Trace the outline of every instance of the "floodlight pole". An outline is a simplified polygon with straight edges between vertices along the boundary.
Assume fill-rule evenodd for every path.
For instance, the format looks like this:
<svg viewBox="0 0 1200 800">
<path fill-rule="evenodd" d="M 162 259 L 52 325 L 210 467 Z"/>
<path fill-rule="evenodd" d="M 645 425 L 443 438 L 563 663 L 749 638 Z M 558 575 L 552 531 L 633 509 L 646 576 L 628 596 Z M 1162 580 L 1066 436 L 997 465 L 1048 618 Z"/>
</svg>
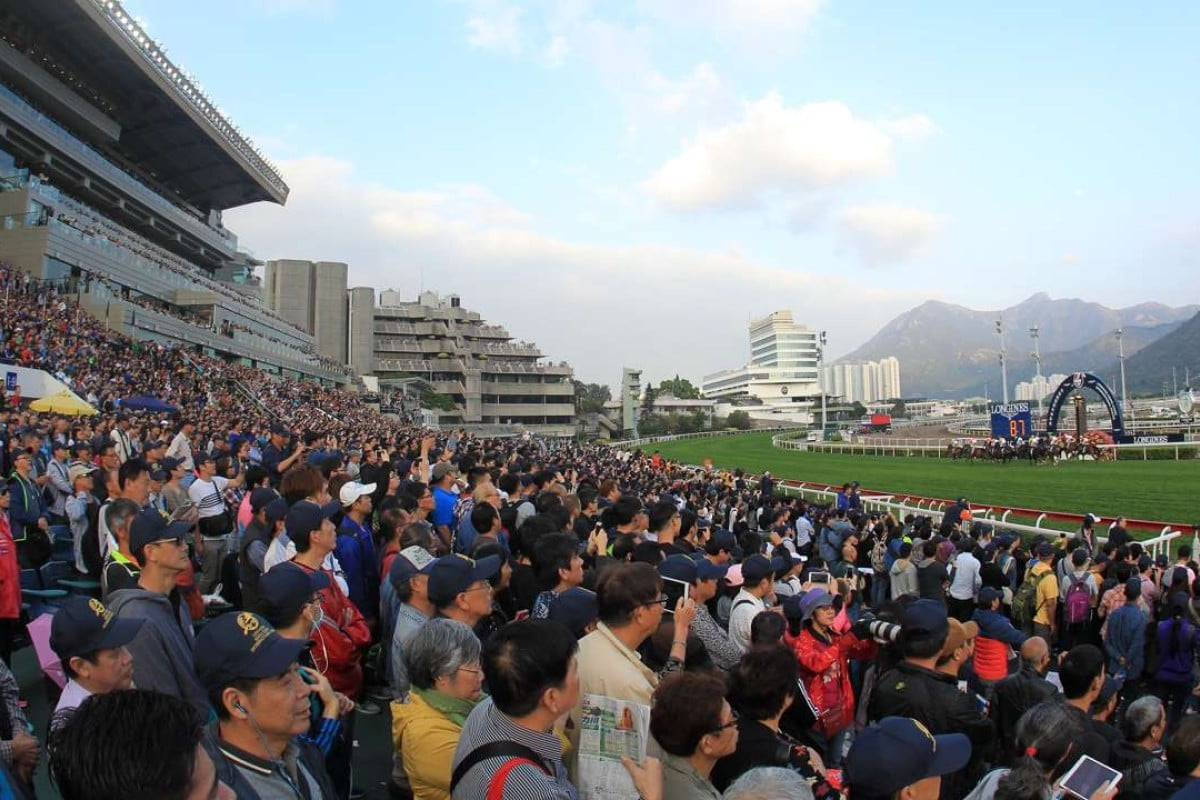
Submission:
<svg viewBox="0 0 1200 800">
<path fill-rule="evenodd" d="M 827 341 L 827 332 L 822 330 L 819 334 L 819 345 L 817 352 L 819 369 L 818 376 L 821 395 L 822 440 L 824 440 L 827 425 L 826 391 L 824 385 L 824 351 Z"/>
<path fill-rule="evenodd" d="M 1125 356 L 1123 348 L 1123 329 L 1119 328 L 1115 331 L 1115 335 L 1118 346 L 1118 354 L 1120 366 L 1121 390 L 1121 400 L 1123 413 L 1128 423 L 1132 423 L 1134 416 L 1132 408 L 1128 405 L 1127 395 L 1125 365 Z"/>
<path fill-rule="evenodd" d="M 1030 327 L 1029 332 L 1034 344 L 1033 358 L 1035 362 L 1036 377 L 1035 380 L 1035 391 L 1038 408 L 1038 418 L 1040 423 L 1043 411 L 1043 401 L 1044 387 L 1040 370 L 1039 326 L 1035 325 Z"/>
<path fill-rule="evenodd" d="M 1002 391 L 1003 403 L 1007 406 L 1009 402 L 1009 394 L 1007 380 L 1006 356 L 1004 342 L 1004 330 L 1002 313 L 995 322 L 995 328 L 1000 340 L 1000 350 L 999 357 L 1002 375 Z"/>
</svg>

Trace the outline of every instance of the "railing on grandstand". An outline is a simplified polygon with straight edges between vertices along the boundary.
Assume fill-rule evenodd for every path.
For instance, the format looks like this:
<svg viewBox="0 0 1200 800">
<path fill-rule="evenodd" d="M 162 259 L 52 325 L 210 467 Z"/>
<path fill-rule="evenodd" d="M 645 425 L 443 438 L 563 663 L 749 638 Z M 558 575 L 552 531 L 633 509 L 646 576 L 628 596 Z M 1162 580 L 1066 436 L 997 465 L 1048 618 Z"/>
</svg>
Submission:
<svg viewBox="0 0 1200 800">
<path fill-rule="evenodd" d="M 892 512 L 897 518 L 909 514 L 928 516 L 936 521 L 941 519 L 944 514 L 943 508 L 949 502 L 941 500 L 922 500 L 914 503 L 898 501 L 891 495 L 864 495 L 863 500 L 864 508 L 869 511 Z M 1044 524 L 1054 519 L 1051 514 L 1044 512 L 1039 514 L 1031 525 L 1012 521 L 1012 509 L 1006 509 L 999 516 L 990 508 L 972 508 L 973 520 L 982 522 L 1029 537 L 1041 534 L 1059 535 L 1064 530 Z M 777 488 L 786 495 L 793 494 L 806 497 L 817 497 L 823 502 L 835 502 L 838 488 L 825 485 L 791 481 L 781 481 Z M 1150 555 L 1169 554 L 1172 542 L 1184 534 L 1182 532 L 1165 525 L 1154 537 L 1139 541 Z M 1098 536 L 1097 541 L 1102 544 L 1107 541 L 1107 537 Z"/>
</svg>

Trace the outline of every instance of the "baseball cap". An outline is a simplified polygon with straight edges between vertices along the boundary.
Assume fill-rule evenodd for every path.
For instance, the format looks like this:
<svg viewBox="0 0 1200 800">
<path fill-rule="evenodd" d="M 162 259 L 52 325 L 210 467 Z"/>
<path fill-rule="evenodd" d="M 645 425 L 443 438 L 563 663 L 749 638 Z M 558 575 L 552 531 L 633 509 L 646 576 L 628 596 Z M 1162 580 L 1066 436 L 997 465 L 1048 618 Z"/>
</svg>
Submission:
<svg viewBox="0 0 1200 800">
<path fill-rule="evenodd" d="M 292 434 L 289 428 L 281 423 L 272 423 L 270 430 L 271 434 L 291 437 Z"/>
<path fill-rule="evenodd" d="M 499 555 L 488 556 L 477 561 L 461 554 L 456 554 L 438 559 L 430 573 L 428 591 L 431 601 L 440 606 L 444 606 L 459 594 L 465 591 L 475 582 L 489 579 L 499 571 L 501 565 Z"/>
<path fill-rule="evenodd" d="M 577 639 L 585 635 L 585 628 L 598 617 L 598 605 L 595 593 L 582 587 L 573 587 L 561 593 L 551 602 L 547 618 L 568 628 Z"/>
<path fill-rule="evenodd" d="M 949 625 L 946 607 L 935 600 L 929 599 L 920 599 L 909 604 L 905 607 L 900 616 L 900 624 L 905 634 L 913 638 L 925 638 L 940 639 L 948 635 Z"/>
<path fill-rule="evenodd" d="M 736 536 L 730 531 L 723 529 L 716 529 L 712 535 L 711 542 L 714 548 L 727 551 L 736 558 L 742 558 L 742 551 L 739 545 Z"/>
<path fill-rule="evenodd" d="M 97 468 L 94 465 L 86 463 L 78 463 L 71 466 L 68 471 L 69 482 L 73 483 L 79 477 L 89 475 L 95 472 Z"/>
<path fill-rule="evenodd" d="M 683 554 L 675 554 L 664 559 L 658 566 L 658 571 L 661 576 L 691 584 L 699 580 L 714 580 L 726 576 L 728 569 L 724 566 L 716 565 L 703 558 L 695 559 Z"/>
<path fill-rule="evenodd" d="M 1035 551 L 1035 555 L 1039 558 L 1044 558 L 1053 554 L 1054 552 L 1054 546 L 1049 542 L 1043 542 L 1038 544 Z"/>
<path fill-rule="evenodd" d="M 978 605 L 985 608 L 990 607 L 991 603 L 997 599 L 999 599 L 1003 596 L 1001 591 L 992 587 L 982 587 L 978 594 Z"/>
<path fill-rule="evenodd" d="M 274 523 L 285 519 L 288 511 L 288 507 L 286 501 L 280 497 L 276 497 L 268 503 L 265 509 L 268 523 Z"/>
<path fill-rule="evenodd" d="M 971 754 L 970 741 L 966 735 L 957 733 L 934 736 L 918 721 L 904 717 L 887 717 L 859 733 L 846 758 L 845 773 L 851 796 L 858 798 L 878 798 L 891 797 L 905 787 L 925 779 L 955 772 L 966 766 Z"/>
<path fill-rule="evenodd" d="M 741 574 L 745 582 L 752 585 L 757 584 L 774 573 L 771 561 L 761 554 L 755 554 L 746 559 L 742 564 Z"/>
<path fill-rule="evenodd" d="M 448 474 L 453 473 L 457 473 L 457 467 L 450 462 L 438 462 L 432 469 L 431 473 L 433 481 L 439 481 Z"/>
<path fill-rule="evenodd" d="M 162 469 L 154 469 L 150 471 L 149 476 L 150 480 L 154 482 L 165 483 L 170 479 L 170 473 Z"/>
<path fill-rule="evenodd" d="M 130 550 L 135 552 L 149 544 L 160 541 L 182 539 L 191 528 L 193 523 L 178 521 L 170 522 L 157 510 L 152 508 L 141 511 L 133 520 L 130 526 L 129 539 Z"/>
<path fill-rule="evenodd" d="M 339 498 L 340 502 L 343 507 L 349 507 L 361 497 L 365 495 L 371 495 L 376 491 L 377 483 L 363 484 L 356 481 L 350 481 L 343 485 L 339 492 Z"/>
<path fill-rule="evenodd" d="M 181 459 L 170 457 L 165 457 L 159 460 L 158 464 L 160 468 L 169 472 L 179 468 L 184 463 Z"/>
<path fill-rule="evenodd" d="M 783 612 L 786 619 L 796 621 L 802 621 L 804 618 L 803 600 L 807 593 L 803 592 L 785 598 L 782 603 Z"/>
<path fill-rule="evenodd" d="M 76 595 L 66 598 L 52 618 L 49 643 L 52 649 L 64 663 L 75 656 L 84 656 L 97 651 L 121 647 L 129 643 L 136 636 L 145 619 L 137 618 L 118 618 L 98 599 Z"/>
<path fill-rule="evenodd" d="M 742 564 L 734 564 L 728 568 L 725 578 L 727 585 L 731 587 L 737 587 L 742 586 L 744 582 L 744 578 L 742 574 Z"/>
<path fill-rule="evenodd" d="M 947 657 L 964 644 L 978 635 L 979 629 L 978 624 L 973 621 L 962 623 L 958 619 L 951 617 L 946 620 L 949 626 L 949 632 L 940 654 L 941 657 Z"/>
<path fill-rule="evenodd" d="M 195 638 L 194 665 L 200 683 L 210 690 L 218 688 L 240 679 L 261 679 L 280 675 L 298 660 L 301 653 L 308 645 L 307 639 L 291 639 L 280 636 L 267 620 L 254 613 L 244 611 L 226 613 L 207 622 Z"/>
<path fill-rule="evenodd" d="M 319 529 L 323 521 L 330 518 L 341 509 L 338 503 L 332 501 L 322 506 L 309 501 L 300 501 L 290 507 L 286 515 L 285 527 L 290 537 L 294 539 L 298 535 L 310 534 Z"/>
<path fill-rule="evenodd" d="M 409 580 L 415 575 L 420 574 L 429 575 L 438 560 L 422 547 L 414 545 L 400 551 L 393 560 L 389 569 L 389 578 L 393 586 Z"/>
<path fill-rule="evenodd" d="M 250 507 L 253 513 L 257 513 L 263 509 L 280 496 L 275 490 L 265 487 L 259 487 L 252 491 L 250 497 Z"/>
<path fill-rule="evenodd" d="M 289 624 L 296 619 L 303 606 L 317 593 L 330 585 L 329 576 L 322 570 L 315 570 L 310 573 L 293 563 L 287 562 L 277 565 L 261 576 L 259 582 L 259 597 L 256 612 L 272 624 Z"/>
</svg>

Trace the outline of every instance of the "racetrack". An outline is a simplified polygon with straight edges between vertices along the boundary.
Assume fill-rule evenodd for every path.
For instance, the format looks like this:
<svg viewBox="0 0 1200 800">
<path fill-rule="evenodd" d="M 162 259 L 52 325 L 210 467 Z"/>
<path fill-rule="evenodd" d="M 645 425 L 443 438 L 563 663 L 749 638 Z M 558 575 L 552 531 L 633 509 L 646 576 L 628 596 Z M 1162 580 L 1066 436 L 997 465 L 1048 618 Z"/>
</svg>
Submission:
<svg viewBox="0 0 1200 800">
<path fill-rule="evenodd" d="M 756 473 L 769 469 L 775 477 L 834 484 L 857 480 L 867 490 L 888 493 L 908 493 L 941 498 L 967 497 L 975 505 L 995 504 L 1074 513 L 1092 512 L 1107 518 L 1121 514 L 1135 519 L 1160 520 L 1183 526 L 1200 521 L 1194 490 L 1200 483 L 1200 460 L 1164 461 L 1069 462 L 1032 466 L 1027 463 L 957 462 L 942 459 L 882 457 L 800 452 L 775 448 L 771 444 L 772 433 L 753 433 L 712 439 L 696 439 L 654 445 L 665 457 L 696 465 L 710 457 L 718 468 L 742 468 Z"/>
</svg>

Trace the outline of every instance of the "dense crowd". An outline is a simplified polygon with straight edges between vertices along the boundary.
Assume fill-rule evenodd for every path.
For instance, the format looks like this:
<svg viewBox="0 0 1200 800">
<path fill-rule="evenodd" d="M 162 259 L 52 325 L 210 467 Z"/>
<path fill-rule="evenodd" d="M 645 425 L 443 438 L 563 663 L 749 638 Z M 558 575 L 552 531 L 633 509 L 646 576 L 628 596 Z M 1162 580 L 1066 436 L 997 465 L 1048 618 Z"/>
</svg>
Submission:
<svg viewBox="0 0 1200 800">
<path fill-rule="evenodd" d="M 1117 520 L 1104 528 L 1090 516 L 1078 532 L 1027 541 L 974 520 L 965 497 L 935 517 L 872 514 L 853 483 L 826 506 L 779 495 L 773 476 L 685 467 L 651 453 L 521 437 L 488 439 L 460 431 L 426 431 L 377 414 L 358 397 L 153 344 L 131 342 L 107 331 L 49 288 L 6 276 L 0 359 L 58 373 L 102 410 L 85 420 L 7 409 L 0 495 L 0 655 L 7 664 L 21 623 L 20 569 L 34 570 L 66 548 L 75 578 L 100 588 L 59 601 L 49 640 L 67 678 L 48 732 L 33 731 L 24 716 L 15 679 L 0 668 L 0 795 L 30 796 L 30 775 L 44 755 L 64 798 L 352 798 L 356 715 L 390 714 L 394 754 L 389 789 L 394 797 L 442 798 L 758 798 L 1052 798 L 1070 790 L 1086 798 L 1200 796 L 1200 728 L 1197 704 L 1197 568 L 1186 546 L 1173 558 L 1151 558 Z M 129 395 L 154 395 L 178 408 L 165 418 L 121 408 Z"/>
</svg>

